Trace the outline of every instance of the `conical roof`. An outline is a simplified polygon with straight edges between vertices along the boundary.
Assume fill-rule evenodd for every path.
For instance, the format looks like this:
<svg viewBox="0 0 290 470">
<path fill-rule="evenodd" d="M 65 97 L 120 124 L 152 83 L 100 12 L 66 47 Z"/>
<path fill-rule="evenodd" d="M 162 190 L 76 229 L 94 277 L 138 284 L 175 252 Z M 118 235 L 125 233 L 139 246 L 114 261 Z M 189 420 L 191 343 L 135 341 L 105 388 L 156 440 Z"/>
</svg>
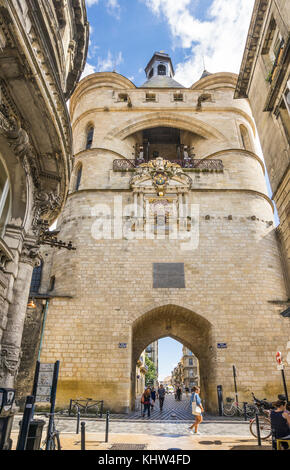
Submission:
<svg viewBox="0 0 290 470">
<path fill-rule="evenodd" d="M 170 77 L 165 75 L 155 75 L 144 83 L 140 88 L 185 88 L 185 87 Z"/>
</svg>

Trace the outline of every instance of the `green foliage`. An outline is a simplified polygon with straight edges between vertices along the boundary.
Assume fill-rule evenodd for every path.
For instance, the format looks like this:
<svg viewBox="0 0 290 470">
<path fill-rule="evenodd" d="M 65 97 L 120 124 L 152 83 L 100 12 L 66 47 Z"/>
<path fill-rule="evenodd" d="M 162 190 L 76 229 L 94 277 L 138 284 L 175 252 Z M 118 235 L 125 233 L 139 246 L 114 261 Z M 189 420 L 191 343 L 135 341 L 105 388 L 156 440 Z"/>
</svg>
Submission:
<svg viewBox="0 0 290 470">
<path fill-rule="evenodd" d="M 148 386 L 153 385 L 155 380 L 157 379 L 157 373 L 156 368 L 153 362 L 146 356 L 145 359 L 145 364 L 147 365 L 148 369 L 145 375 L 145 385 Z"/>
</svg>

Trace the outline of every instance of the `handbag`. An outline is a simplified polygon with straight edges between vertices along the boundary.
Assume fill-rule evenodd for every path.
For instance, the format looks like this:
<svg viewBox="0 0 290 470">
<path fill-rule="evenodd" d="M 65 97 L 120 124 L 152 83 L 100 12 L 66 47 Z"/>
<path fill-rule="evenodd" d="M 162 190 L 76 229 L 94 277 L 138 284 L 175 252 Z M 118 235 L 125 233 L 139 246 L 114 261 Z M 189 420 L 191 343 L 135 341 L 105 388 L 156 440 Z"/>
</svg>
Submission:
<svg viewBox="0 0 290 470">
<path fill-rule="evenodd" d="M 201 414 L 201 410 L 200 406 L 197 405 L 196 399 L 196 395 L 194 395 L 194 401 L 192 403 L 192 414 L 195 415 L 200 416 Z"/>
</svg>

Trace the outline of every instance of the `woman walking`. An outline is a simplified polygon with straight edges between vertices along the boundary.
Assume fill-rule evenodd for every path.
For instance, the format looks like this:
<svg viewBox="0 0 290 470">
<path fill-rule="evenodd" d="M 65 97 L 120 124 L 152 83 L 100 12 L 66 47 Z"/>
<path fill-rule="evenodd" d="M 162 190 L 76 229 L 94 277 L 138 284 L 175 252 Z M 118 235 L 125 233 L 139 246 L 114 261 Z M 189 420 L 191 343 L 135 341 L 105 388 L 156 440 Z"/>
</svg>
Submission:
<svg viewBox="0 0 290 470">
<path fill-rule="evenodd" d="M 192 392 L 192 394 L 190 400 L 190 404 L 192 408 L 192 413 L 195 417 L 195 422 L 189 428 L 191 433 L 197 435 L 199 435 L 198 428 L 199 424 L 203 421 L 202 412 L 204 412 L 200 397 L 199 398 L 200 388 L 196 386 L 197 387 L 193 387 Z M 193 429 L 194 427 L 195 431 L 193 433 Z"/>
<path fill-rule="evenodd" d="M 151 392 L 150 388 L 147 388 L 142 395 L 141 399 L 141 403 L 142 403 L 144 407 L 143 410 L 143 417 L 145 417 L 146 409 L 148 412 L 148 418 L 150 417 L 150 413 L 151 397 Z"/>
</svg>

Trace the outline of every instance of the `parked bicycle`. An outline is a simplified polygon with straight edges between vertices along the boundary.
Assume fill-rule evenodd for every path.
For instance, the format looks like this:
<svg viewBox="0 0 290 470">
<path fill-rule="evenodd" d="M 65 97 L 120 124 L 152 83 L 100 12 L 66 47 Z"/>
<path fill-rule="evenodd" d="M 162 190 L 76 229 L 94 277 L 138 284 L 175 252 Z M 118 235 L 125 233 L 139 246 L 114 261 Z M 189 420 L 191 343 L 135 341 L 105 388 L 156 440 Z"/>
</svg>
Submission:
<svg viewBox="0 0 290 470">
<path fill-rule="evenodd" d="M 72 414 L 77 415 L 75 414 L 79 413 L 83 416 L 93 415 L 97 416 L 102 417 L 103 413 L 103 401 L 93 400 L 95 399 L 89 398 L 84 398 L 80 397 L 80 398 L 70 400 L 69 411 L 69 417 Z"/>
<path fill-rule="evenodd" d="M 255 397 L 254 393 L 252 393 L 255 408 L 258 415 L 260 432 L 261 439 L 267 439 L 271 436 L 272 432 L 271 428 L 270 411 L 272 407 L 272 403 L 267 401 L 266 399 L 260 400 Z M 250 431 L 253 436 L 257 438 L 257 427 L 256 416 L 250 420 Z"/>
<path fill-rule="evenodd" d="M 47 435 L 41 446 L 41 450 L 61 450 L 60 436 L 60 432 L 57 430 L 55 420 L 57 420 L 57 423 L 61 415 L 63 416 L 65 412 L 61 411 L 60 412 L 49 414 L 51 413 L 45 414 L 46 419 L 52 417 L 51 424 L 51 428 L 50 432 L 47 432 Z"/>
<path fill-rule="evenodd" d="M 224 416 L 232 417 L 235 416 L 244 416 L 246 411 L 246 416 L 249 418 L 253 418 L 256 412 L 256 407 L 253 405 L 247 403 L 246 406 L 245 404 L 246 410 L 245 408 L 240 406 L 238 402 L 233 399 L 234 398 L 227 397 L 226 399 L 226 403 L 223 408 L 223 412 Z"/>
</svg>

